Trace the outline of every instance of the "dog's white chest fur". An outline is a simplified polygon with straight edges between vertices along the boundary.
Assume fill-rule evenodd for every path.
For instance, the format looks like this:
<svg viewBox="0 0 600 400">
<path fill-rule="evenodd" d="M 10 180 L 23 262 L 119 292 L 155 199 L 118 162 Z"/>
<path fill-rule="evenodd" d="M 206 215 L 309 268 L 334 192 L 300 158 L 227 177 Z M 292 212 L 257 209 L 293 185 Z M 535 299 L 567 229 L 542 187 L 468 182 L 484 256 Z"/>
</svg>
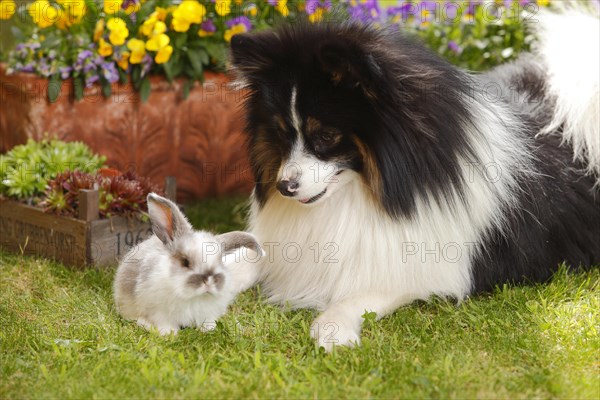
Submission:
<svg viewBox="0 0 600 400">
<path fill-rule="evenodd" d="M 265 247 L 267 254 L 260 262 L 260 282 L 272 301 L 290 304 L 295 307 L 315 307 L 321 309 L 339 301 L 367 293 L 387 293 L 393 296 L 404 295 L 414 299 L 424 299 L 433 294 L 453 296 L 460 299 L 468 294 L 471 286 L 470 261 L 478 233 L 471 223 L 472 219 L 459 212 L 453 215 L 434 206 L 418 205 L 423 211 L 415 213 L 420 217 L 411 221 L 394 221 L 376 206 L 359 179 L 354 179 L 321 204 L 310 208 L 278 195 L 270 199 L 260 211 L 254 206 L 251 218 L 251 228 Z"/>
</svg>

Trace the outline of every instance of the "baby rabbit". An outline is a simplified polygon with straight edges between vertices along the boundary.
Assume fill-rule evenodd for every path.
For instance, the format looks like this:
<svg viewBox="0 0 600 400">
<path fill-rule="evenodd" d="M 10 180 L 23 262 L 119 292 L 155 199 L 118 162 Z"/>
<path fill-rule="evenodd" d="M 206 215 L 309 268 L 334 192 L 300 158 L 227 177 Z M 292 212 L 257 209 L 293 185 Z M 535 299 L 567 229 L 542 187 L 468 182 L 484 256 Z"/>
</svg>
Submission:
<svg viewBox="0 0 600 400">
<path fill-rule="evenodd" d="M 224 268 L 222 257 L 242 247 L 250 248 L 262 256 L 264 252 L 252 234 L 241 232 L 233 232 L 217 235 L 202 231 L 195 231 L 175 204 L 167 199 L 152 193 L 147 196 L 149 214 L 154 235 L 130 250 L 124 257 L 119 265 L 114 283 L 114 297 L 118 312 L 127 319 L 136 320 L 139 325 L 147 329 L 155 326 L 160 334 L 176 334 L 180 327 L 193 326 L 208 330 L 214 328 L 216 320 L 225 313 L 228 306 L 234 299 L 235 294 L 228 270 Z"/>
</svg>

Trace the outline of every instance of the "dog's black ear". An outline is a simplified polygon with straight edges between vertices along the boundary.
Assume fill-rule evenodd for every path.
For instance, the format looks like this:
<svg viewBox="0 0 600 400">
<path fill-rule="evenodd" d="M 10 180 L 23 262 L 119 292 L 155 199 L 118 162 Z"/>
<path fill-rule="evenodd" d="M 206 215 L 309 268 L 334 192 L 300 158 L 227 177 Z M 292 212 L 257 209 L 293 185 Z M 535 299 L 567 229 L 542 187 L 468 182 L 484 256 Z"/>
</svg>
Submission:
<svg viewBox="0 0 600 400">
<path fill-rule="evenodd" d="M 346 87 L 361 87 L 367 95 L 372 95 L 377 83 L 382 78 L 382 70 L 374 55 L 369 52 L 360 45 L 352 42 L 345 38 L 332 38 L 321 44 L 318 53 L 318 61 L 323 71 L 331 75 L 331 79 L 334 84 Z"/>
<path fill-rule="evenodd" d="M 255 73 L 269 67 L 272 63 L 271 49 L 273 48 L 273 40 L 277 39 L 272 33 L 268 32 L 239 34 L 235 35 L 231 38 L 231 48 L 230 57 L 232 68 L 244 77 L 249 78 Z"/>
</svg>

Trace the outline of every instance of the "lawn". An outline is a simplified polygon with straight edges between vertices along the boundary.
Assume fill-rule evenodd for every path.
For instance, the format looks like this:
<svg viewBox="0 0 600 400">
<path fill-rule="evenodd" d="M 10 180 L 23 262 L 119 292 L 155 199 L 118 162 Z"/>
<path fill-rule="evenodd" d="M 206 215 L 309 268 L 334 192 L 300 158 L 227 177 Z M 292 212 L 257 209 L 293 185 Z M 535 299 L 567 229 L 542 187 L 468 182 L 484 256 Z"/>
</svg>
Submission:
<svg viewBox="0 0 600 400">
<path fill-rule="evenodd" d="M 290 311 L 266 304 L 257 288 L 240 296 L 214 332 L 204 333 L 191 329 L 182 330 L 176 337 L 160 337 L 122 319 L 116 314 L 111 295 L 113 270 L 73 270 L 48 260 L 0 253 L 0 398 L 97 398 L 120 397 L 203 398 L 276 397 L 513 398 L 581 398 L 598 399 L 600 395 L 600 270 L 574 274 L 561 270 L 549 284 L 523 287 L 501 287 L 492 294 L 475 297 L 459 305 L 438 299 L 405 307 L 379 322 L 366 320 L 362 346 L 354 350 L 343 349 L 328 355 L 316 348 L 308 334 L 315 312 L 310 310 Z M 195 226 L 223 231 L 240 227 L 243 220 L 239 199 L 205 201 L 185 209 Z"/>
</svg>

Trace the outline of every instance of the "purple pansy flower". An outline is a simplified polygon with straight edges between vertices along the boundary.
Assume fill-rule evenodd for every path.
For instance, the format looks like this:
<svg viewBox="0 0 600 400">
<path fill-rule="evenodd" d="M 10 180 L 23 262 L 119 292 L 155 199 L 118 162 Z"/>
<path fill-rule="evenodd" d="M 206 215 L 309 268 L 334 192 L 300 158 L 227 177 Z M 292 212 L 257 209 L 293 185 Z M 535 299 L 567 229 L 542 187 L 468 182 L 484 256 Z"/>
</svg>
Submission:
<svg viewBox="0 0 600 400">
<path fill-rule="evenodd" d="M 460 54 L 462 51 L 461 47 L 454 41 L 453 40 L 448 42 L 448 48 L 457 54 Z"/>
<path fill-rule="evenodd" d="M 124 0 L 121 7 L 124 11 L 125 10 L 130 6 L 133 6 L 137 4 L 141 1 L 137 0 Z M 137 20 L 137 16 L 135 12 L 132 12 L 129 16 L 130 20 L 135 23 Z"/>
<path fill-rule="evenodd" d="M 97 65 L 91 62 L 86 62 L 83 67 L 83 72 L 86 73 L 87 73 L 93 70 L 96 70 L 97 66 Z"/>
<path fill-rule="evenodd" d="M 77 62 L 82 62 L 86 60 L 88 58 L 92 57 L 93 54 L 92 51 L 88 50 L 84 50 L 80 52 L 77 57 Z"/>
<path fill-rule="evenodd" d="M 467 10 L 466 13 L 468 15 L 473 15 L 475 14 L 475 10 L 477 6 L 481 5 L 481 1 L 479 0 L 471 0 L 468 4 Z"/>
<path fill-rule="evenodd" d="M 27 72 L 31 73 L 35 71 L 34 63 L 30 62 L 28 64 L 24 65 L 18 64 L 16 65 L 16 69 L 23 72 Z"/>
<path fill-rule="evenodd" d="M 381 14 L 378 2 L 377 0 L 366 0 L 355 4 L 357 5 L 349 7 L 349 12 L 352 19 L 365 23 L 379 21 Z"/>
<path fill-rule="evenodd" d="M 47 58 L 44 57 L 39 60 L 38 67 L 38 72 L 41 76 L 45 77 L 49 77 L 51 74 L 52 68 L 51 64 L 48 63 Z"/>
<path fill-rule="evenodd" d="M 61 67 L 60 66 L 59 71 L 61 78 L 61 79 L 65 80 L 68 79 L 72 70 L 72 67 L 68 66 L 64 66 L 66 67 Z"/>
<path fill-rule="evenodd" d="M 119 79 L 119 74 L 117 69 L 114 63 L 112 62 L 106 62 L 102 64 L 101 68 L 103 77 L 108 81 L 108 82 L 113 83 L 117 82 Z"/>
<path fill-rule="evenodd" d="M 308 15 L 312 15 L 316 12 L 317 8 L 324 8 L 328 10 L 330 9 L 332 4 L 330 0 L 306 0 L 305 6 L 305 10 Z"/>
<path fill-rule="evenodd" d="M 252 29 L 252 25 L 250 20 L 245 16 L 241 16 L 234 18 L 226 22 L 226 26 L 230 29 L 234 26 L 236 25 L 240 25 L 240 24 L 245 26 L 247 31 L 249 31 Z"/>
<path fill-rule="evenodd" d="M 443 19 L 447 22 L 452 22 L 456 20 L 457 16 L 461 15 L 460 14 L 459 12 L 461 9 L 459 4 L 454 2 L 444 3 L 442 10 L 442 15 Z"/>
<path fill-rule="evenodd" d="M 200 29 L 206 32 L 214 32 L 216 31 L 216 27 L 214 23 L 211 19 L 208 19 L 201 23 Z"/>
<path fill-rule="evenodd" d="M 434 19 L 437 11 L 438 3 L 434 1 L 422 1 L 419 6 L 419 18 L 421 23 L 430 21 Z"/>
<path fill-rule="evenodd" d="M 410 16 L 414 14 L 416 10 L 414 5 L 410 3 L 405 3 L 401 5 L 396 7 L 388 7 L 387 12 L 388 17 L 400 17 L 401 21 L 406 22 Z"/>
<path fill-rule="evenodd" d="M 20 44 L 15 47 L 15 51 L 17 55 L 17 57 L 21 58 L 25 58 L 28 56 L 29 52 L 28 48 L 27 46 L 23 44 Z"/>
<path fill-rule="evenodd" d="M 146 76 L 149 72 L 154 62 L 152 57 L 148 54 L 146 54 L 142 60 L 142 69 L 141 74 L 142 76 Z"/>
<path fill-rule="evenodd" d="M 91 74 L 89 74 L 85 76 L 85 83 L 86 87 L 89 87 L 99 80 L 99 76 L 95 73 Z"/>
</svg>

